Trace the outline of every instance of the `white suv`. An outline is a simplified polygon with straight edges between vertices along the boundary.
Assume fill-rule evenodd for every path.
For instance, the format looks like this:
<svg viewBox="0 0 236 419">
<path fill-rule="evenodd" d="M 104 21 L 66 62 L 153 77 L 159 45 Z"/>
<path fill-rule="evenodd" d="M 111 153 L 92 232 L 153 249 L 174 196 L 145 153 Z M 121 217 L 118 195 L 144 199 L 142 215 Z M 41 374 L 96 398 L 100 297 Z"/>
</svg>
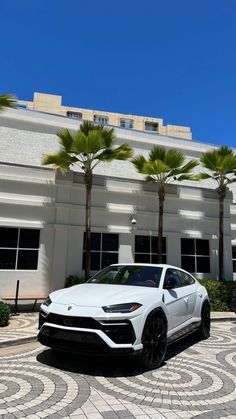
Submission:
<svg viewBox="0 0 236 419">
<path fill-rule="evenodd" d="M 117 354 L 122 353 L 138 355 L 146 369 L 158 368 L 163 361 L 166 353 L 167 344 L 185 335 L 197 330 L 201 338 L 205 339 L 210 336 L 210 305 L 206 289 L 189 273 L 179 268 L 170 265 L 158 264 L 116 264 L 108 267 L 99 272 L 86 283 L 53 292 L 41 306 L 39 322 L 39 331 L 38 338 L 39 342 L 56 350 L 69 351 L 90 354 Z"/>
</svg>

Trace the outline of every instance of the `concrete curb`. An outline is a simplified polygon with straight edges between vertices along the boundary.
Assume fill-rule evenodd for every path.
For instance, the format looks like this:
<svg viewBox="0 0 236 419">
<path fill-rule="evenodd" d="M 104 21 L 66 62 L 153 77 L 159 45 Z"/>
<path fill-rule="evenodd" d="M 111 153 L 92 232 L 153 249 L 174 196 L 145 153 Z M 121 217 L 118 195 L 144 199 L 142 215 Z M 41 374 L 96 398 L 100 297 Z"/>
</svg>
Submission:
<svg viewBox="0 0 236 419">
<path fill-rule="evenodd" d="M 37 340 L 37 335 L 29 337 L 23 337 L 18 339 L 5 341 L 1 342 L 0 343 L 0 348 L 15 346 L 23 344 L 32 342 L 36 342 Z"/>
<path fill-rule="evenodd" d="M 215 317 L 211 318 L 211 322 L 222 322 L 231 321 L 235 321 L 236 323 L 236 314 L 235 317 Z"/>
</svg>

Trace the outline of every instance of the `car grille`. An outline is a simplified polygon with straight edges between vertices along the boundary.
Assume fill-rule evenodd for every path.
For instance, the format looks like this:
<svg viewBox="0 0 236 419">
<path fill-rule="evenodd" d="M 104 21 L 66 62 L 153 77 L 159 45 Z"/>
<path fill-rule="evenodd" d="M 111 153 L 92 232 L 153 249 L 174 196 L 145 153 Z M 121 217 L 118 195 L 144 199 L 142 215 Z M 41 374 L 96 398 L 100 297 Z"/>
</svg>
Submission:
<svg viewBox="0 0 236 419">
<path fill-rule="evenodd" d="M 38 341 L 44 345 L 48 346 L 52 348 L 70 352 L 76 352 L 86 354 L 99 354 L 122 353 L 129 353 L 134 350 L 131 348 L 118 348 L 111 349 L 99 336 L 92 332 L 91 332 L 64 330 L 44 325 L 40 331 L 38 337 Z"/>
<path fill-rule="evenodd" d="M 46 322 L 48 323 L 66 327 L 85 328 L 91 329 L 102 330 L 114 343 L 121 344 L 135 343 L 135 335 L 133 327 L 129 320 L 113 321 L 104 321 L 106 320 L 100 322 L 92 318 L 88 317 L 84 317 L 66 316 L 60 315 L 53 313 L 49 313 L 47 316 L 41 309 L 39 319 L 39 329 Z"/>
</svg>

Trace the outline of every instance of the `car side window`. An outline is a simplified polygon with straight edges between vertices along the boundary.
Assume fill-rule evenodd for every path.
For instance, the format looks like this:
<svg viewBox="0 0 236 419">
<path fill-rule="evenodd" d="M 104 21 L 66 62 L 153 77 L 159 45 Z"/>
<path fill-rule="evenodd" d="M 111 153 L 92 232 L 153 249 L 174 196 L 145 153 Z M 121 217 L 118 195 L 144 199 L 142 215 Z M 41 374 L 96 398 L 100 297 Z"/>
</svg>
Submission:
<svg viewBox="0 0 236 419">
<path fill-rule="evenodd" d="M 167 282 L 170 278 L 173 278 L 176 285 L 172 288 L 174 289 L 175 288 L 179 288 L 181 285 L 180 279 L 178 275 L 177 276 L 177 271 L 174 269 L 168 268 L 166 271 L 165 275 L 164 284 L 164 289 Z"/>
<path fill-rule="evenodd" d="M 190 275 L 189 275 L 186 273 L 182 271 L 178 271 L 178 275 L 180 279 L 181 285 L 182 287 L 186 286 L 191 285 L 196 282 L 194 280 Z"/>
</svg>

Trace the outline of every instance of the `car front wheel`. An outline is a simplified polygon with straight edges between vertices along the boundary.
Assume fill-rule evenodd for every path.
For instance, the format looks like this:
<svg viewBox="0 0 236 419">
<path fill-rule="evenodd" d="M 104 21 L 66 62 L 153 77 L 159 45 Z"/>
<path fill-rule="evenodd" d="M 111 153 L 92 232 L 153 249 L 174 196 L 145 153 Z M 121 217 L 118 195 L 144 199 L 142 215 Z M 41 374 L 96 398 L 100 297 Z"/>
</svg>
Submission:
<svg viewBox="0 0 236 419">
<path fill-rule="evenodd" d="M 148 319 L 145 325 L 142 338 L 143 348 L 140 359 L 142 364 L 144 368 L 149 370 L 151 369 L 158 368 L 162 363 L 165 357 L 167 348 L 167 327 L 163 319 L 159 317 L 152 317 Z"/>
</svg>

